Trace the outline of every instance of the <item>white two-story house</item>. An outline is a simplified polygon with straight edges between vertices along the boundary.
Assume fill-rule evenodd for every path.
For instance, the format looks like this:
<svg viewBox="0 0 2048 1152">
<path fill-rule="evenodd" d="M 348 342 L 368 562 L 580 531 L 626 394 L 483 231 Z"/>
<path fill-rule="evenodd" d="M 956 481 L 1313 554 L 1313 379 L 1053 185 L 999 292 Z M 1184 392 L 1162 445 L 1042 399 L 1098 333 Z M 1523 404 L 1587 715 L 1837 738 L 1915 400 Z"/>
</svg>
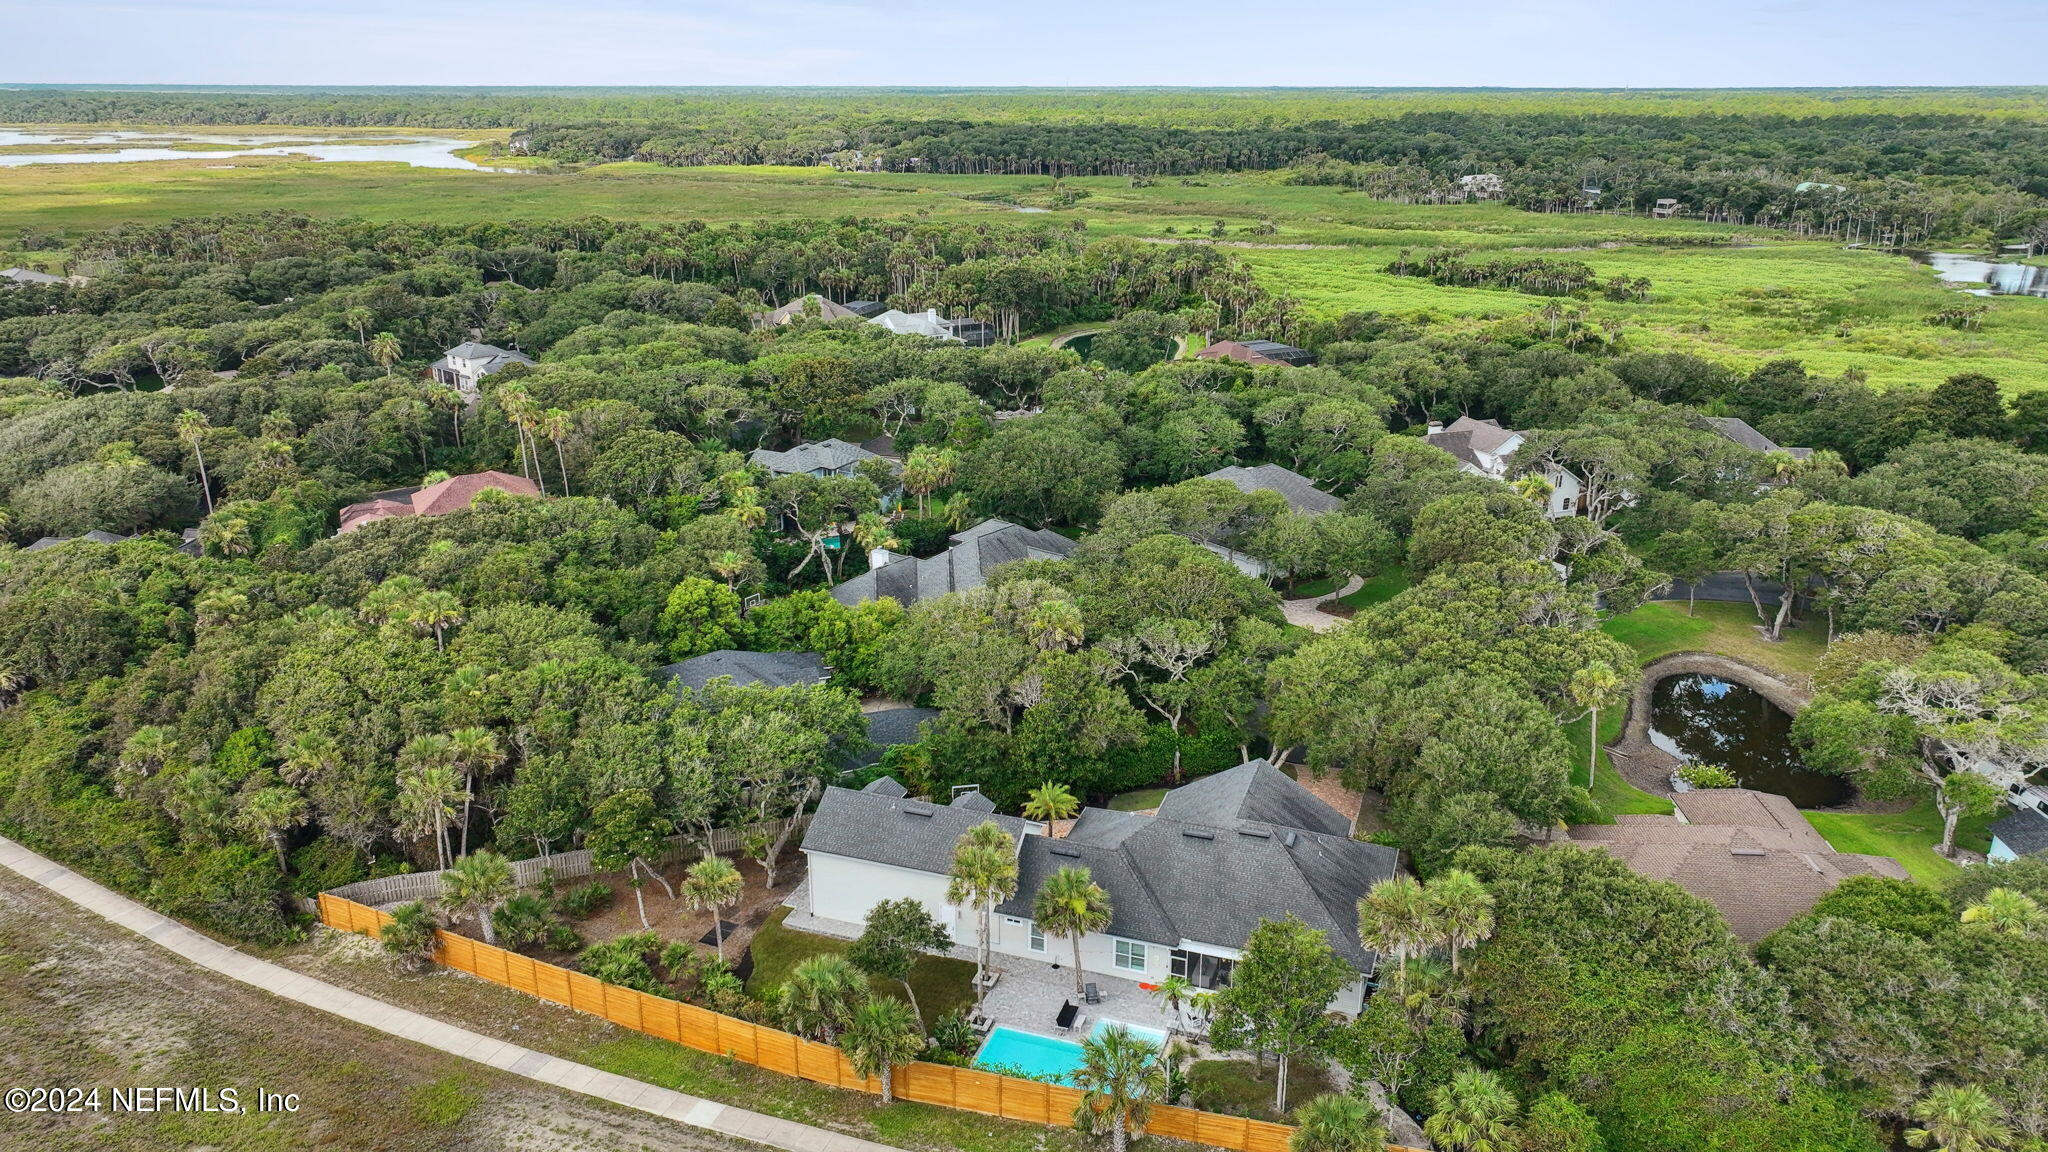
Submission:
<svg viewBox="0 0 2048 1152">
<path fill-rule="evenodd" d="M 442 357 L 429 366 L 429 374 L 438 382 L 456 390 L 472 406 L 478 398 L 481 379 L 512 364 L 534 365 L 535 361 L 524 353 L 474 341 L 467 341 L 446 351 Z"/>
<path fill-rule="evenodd" d="M 1064 867 L 1084 868 L 1108 896 L 1113 914 L 1106 929 L 1081 938 L 1080 963 L 1085 974 L 1151 984 L 1173 974 L 1210 989 L 1225 986 L 1250 934 L 1261 922 L 1293 915 L 1319 930 L 1359 976 L 1332 1001 L 1331 1009 L 1352 1014 L 1361 1008 L 1380 958 L 1358 938 L 1356 906 L 1373 885 L 1396 874 L 1399 855 L 1391 848 L 1351 839 L 1349 821 L 1262 759 L 1169 791 L 1154 814 L 1086 808 L 1065 837 L 1051 838 L 1041 824 L 1001 815 L 977 792 L 941 804 L 909 799 L 896 781 L 884 777 L 862 790 L 828 789 L 802 843 L 809 866 L 806 912 L 818 921 L 858 926 L 881 899 L 918 898 L 962 945 L 975 941 L 977 913 L 945 899 L 953 848 L 969 827 L 993 821 L 1017 844 L 1019 882 L 1016 895 L 994 910 L 990 944 L 999 964 L 1071 964 L 1072 942 L 1043 932 L 1032 916 L 1032 902 L 1045 880 Z"/>
<path fill-rule="evenodd" d="M 1424 438 L 1427 443 L 1448 453 L 1458 460 L 1462 471 L 1500 481 L 1508 480 L 1512 456 L 1528 439 L 1524 432 L 1506 429 L 1496 421 L 1463 416 L 1447 427 L 1435 421 L 1429 424 Z M 1544 469 L 1544 477 L 1552 486 L 1545 510 L 1547 518 L 1558 519 L 1576 515 L 1581 511 L 1582 484 L 1578 477 L 1563 468 L 1552 465 Z"/>
</svg>

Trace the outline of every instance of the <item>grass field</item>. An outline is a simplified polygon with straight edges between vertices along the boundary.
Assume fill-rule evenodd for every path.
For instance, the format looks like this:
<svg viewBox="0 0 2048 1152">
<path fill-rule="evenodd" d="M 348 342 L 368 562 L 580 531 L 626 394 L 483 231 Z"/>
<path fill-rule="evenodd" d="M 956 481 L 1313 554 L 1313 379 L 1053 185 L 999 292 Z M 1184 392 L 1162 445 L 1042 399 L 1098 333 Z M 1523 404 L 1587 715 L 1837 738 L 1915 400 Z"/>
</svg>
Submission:
<svg viewBox="0 0 2048 1152">
<path fill-rule="evenodd" d="M 1888 856 L 1898 859 L 1917 881 L 1938 885 L 1960 871 L 1957 864 L 1937 854 L 1934 849 L 1939 842 L 1942 822 L 1930 798 L 1901 814 L 1806 813 L 1807 819 L 1837 851 Z M 1987 826 L 1996 816 L 1965 819 L 1959 823 L 1956 839 L 1957 846 L 1977 852 L 1988 850 L 1990 839 Z"/>
<path fill-rule="evenodd" d="M 1384 203 L 1339 188 L 1287 186 L 1273 173 L 1224 175 L 1138 187 L 1116 177 L 1068 179 L 1063 187 L 1085 194 L 1072 207 L 1059 207 L 1047 177 L 840 173 L 823 169 L 759 167 L 674 168 L 623 162 L 574 171 L 503 173 L 412 168 L 394 164 L 237 157 L 226 161 L 198 158 L 164 162 L 0 168 L 0 237 L 28 228 L 72 235 L 126 221 L 159 221 L 182 216 L 289 209 L 321 215 L 445 222 L 593 215 L 629 219 L 715 221 L 846 214 L 1066 225 L 1080 219 L 1090 233 L 1172 241 L 1206 237 L 1217 220 L 1265 287 L 1296 296 L 1314 314 L 1356 309 L 1425 316 L 1453 327 L 1539 310 L 1543 298 L 1489 289 L 1445 287 L 1380 271 L 1399 250 L 1443 247 L 1568 253 L 1606 275 L 1649 276 L 1654 286 L 1648 303 L 1591 302 L 1595 318 L 1621 320 L 1635 348 L 1694 351 L 1745 366 L 1781 355 L 1799 356 L 1818 372 L 1864 371 L 1879 385 L 1927 386 L 1960 371 L 1985 371 L 2016 391 L 2048 386 L 2048 300 L 1998 299 L 1981 332 L 1958 332 L 1924 323 L 1955 294 L 1903 257 L 1793 240 L 1773 231 L 1626 216 L 1533 214 L 1490 203 L 1433 206 Z M 1254 237 L 1248 230 L 1263 221 L 1277 231 Z M 1024 216 L 1019 207 L 1054 209 Z"/>
</svg>

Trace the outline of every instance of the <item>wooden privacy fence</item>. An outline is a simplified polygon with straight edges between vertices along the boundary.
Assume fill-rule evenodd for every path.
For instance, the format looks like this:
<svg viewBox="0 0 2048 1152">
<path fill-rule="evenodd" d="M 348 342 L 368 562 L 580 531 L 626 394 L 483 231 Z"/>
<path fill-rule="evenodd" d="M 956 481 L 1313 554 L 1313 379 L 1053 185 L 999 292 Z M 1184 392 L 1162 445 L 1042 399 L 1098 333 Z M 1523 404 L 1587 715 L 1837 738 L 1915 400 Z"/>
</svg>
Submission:
<svg viewBox="0 0 2048 1152">
<path fill-rule="evenodd" d="M 710 1011 L 702 1007 L 643 993 L 444 931 L 436 931 L 438 964 L 605 1019 L 611 1023 L 682 1045 L 830 1086 L 879 1094 L 879 1079 L 860 1077 L 838 1048 Z M 1078 1089 L 973 1069 L 919 1062 L 897 1068 L 892 1087 L 897 1098 L 1034 1123 L 1068 1127 L 1084 1094 Z M 1145 1132 L 1245 1152 L 1286 1152 L 1291 1126 L 1170 1106 L 1155 1106 Z M 379 937 L 390 915 L 330 892 L 318 896 L 318 916 L 328 927 Z"/>
<path fill-rule="evenodd" d="M 329 894 L 373 906 L 439 898 L 443 887 L 443 870 L 379 877 L 333 888 Z M 543 870 L 551 870 L 558 879 L 575 879 L 595 874 L 589 850 L 583 849 L 511 862 L 517 883 L 523 887 L 539 883 Z M 771 821 L 748 826 L 719 828 L 712 833 L 710 848 L 719 855 L 739 852 L 748 834 L 758 829 L 772 836 L 780 832 L 785 821 Z M 681 835 L 668 838 L 672 851 L 681 851 L 702 846 L 702 838 Z M 810 814 L 794 817 L 793 836 L 800 836 L 808 826 Z"/>
</svg>

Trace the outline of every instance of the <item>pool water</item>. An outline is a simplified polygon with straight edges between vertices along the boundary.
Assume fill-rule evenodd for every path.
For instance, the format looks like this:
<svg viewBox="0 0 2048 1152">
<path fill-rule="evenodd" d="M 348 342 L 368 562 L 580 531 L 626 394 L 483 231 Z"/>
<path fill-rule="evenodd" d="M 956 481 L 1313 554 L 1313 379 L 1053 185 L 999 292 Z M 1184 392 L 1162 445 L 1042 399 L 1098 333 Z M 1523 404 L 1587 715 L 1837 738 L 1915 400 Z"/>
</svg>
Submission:
<svg viewBox="0 0 2048 1152">
<path fill-rule="evenodd" d="M 1076 1042 L 1020 1031 L 1005 1027 L 998 1027 L 992 1030 L 974 1061 L 980 1067 L 1018 1072 L 1037 1078 L 1056 1078 L 1065 1083 L 1082 1061 L 1082 1046 Z M 1141 1027 L 1103 1018 L 1091 1030 L 1091 1036 L 1099 1036 L 1108 1028 L 1121 1025 L 1139 1038 L 1163 1047 L 1168 1037 L 1164 1031 Z"/>
</svg>

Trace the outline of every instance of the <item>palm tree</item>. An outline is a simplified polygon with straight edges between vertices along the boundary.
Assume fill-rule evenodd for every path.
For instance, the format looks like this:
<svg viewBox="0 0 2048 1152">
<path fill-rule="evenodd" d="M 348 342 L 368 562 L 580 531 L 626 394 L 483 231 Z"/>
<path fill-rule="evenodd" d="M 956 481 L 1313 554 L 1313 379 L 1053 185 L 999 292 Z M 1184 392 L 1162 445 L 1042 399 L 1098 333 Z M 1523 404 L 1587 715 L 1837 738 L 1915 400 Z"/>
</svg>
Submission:
<svg viewBox="0 0 2048 1152">
<path fill-rule="evenodd" d="M 1077 646 L 1083 641 L 1085 625 L 1081 611 L 1070 601 L 1063 599 L 1048 599 L 1032 607 L 1024 625 L 1034 646 L 1041 651 L 1069 650 Z"/>
<path fill-rule="evenodd" d="M 1085 992 L 1081 958 L 1081 941 L 1084 934 L 1105 930 L 1112 919 L 1112 906 L 1107 892 L 1094 882 L 1086 867 L 1067 866 L 1059 869 L 1043 883 L 1033 901 L 1032 916 L 1043 934 L 1070 939 L 1073 953 L 1073 974 L 1077 993 Z"/>
<path fill-rule="evenodd" d="M 12 668 L 0 667 L 0 710 L 10 707 L 19 700 L 30 684 L 27 674 Z"/>
<path fill-rule="evenodd" d="M 460 601 L 451 593 L 441 590 L 433 590 L 418 594 L 406 612 L 406 621 L 423 634 L 432 634 L 436 641 L 437 651 L 445 651 L 445 633 L 450 629 L 461 625 L 465 619 Z"/>
<path fill-rule="evenodd" d="M 1923 1125 L 1905 1130 L 1906 1142 L 1913 1147 L 1941 1152 L 1996 1152 L 2008 1146 L 2014 1135 L 2001 1108 L 1982 1088 L 1972 1085 L 1941 1085 L 1932 1089 L 1914 1108 L 1911 1116 Z"/>
<path fill-rule="evenodd" d="M 1518 1147 L 1514 1122 L 1520 1104 L 1494 1073 L 1469 1066 L 1457 1072 L 1450 1083 L 1438 1086 L 1431 1095 L 1432 1113 L 1424 1124 L 1424 1132 L 1437 1147 L 1453 1152 L 1511 1152 Z"/>
<path fill-rule="evenodd" d="M 859 1076 L 879 1078 L 881 1085 L 881 1104 L 893 1103 L 893 1067 L 914 1061 L 925 1049 L 926 1039 L 907 1005 L 890 997 L 876 997 L 855 1007 L 839 1046 Z"/>
<path fill-rule="evenodd" d="M 928 501 L 930 494 L 951 482 L 957 470 L 959 459 L 958 453 L 951 449 L 936 449 L 929 446 L 920 446 L 913 449 L 904 462 L 902 476 L 903 486 L 918 497 L 918 513 L 921 518 L 928 514 Z"/>
<path fill-rule="evenodd" d="M 367 333 L 369 325 L 376 319 L 375 314 L 368 308 L 356 306 L 345 310 L 343 314 L 344 321 L 353 329 L 358 337 L 359 346 L 367 346 L 368 338 Z"/>
<path fill-rule="evenodd" d="M 562 445 L 571 428 L 570 414 L 563 409 L 551 408 L 535 416 L 535 429 L 550 441 L 557 457 L 559 473 L 561 477 L 563 496 L 570 495 L 570 485 Z"/>
<path fill-rule="evenodd" d="M 178 413 L 174 421 L 174 427 L 177 438 L 193 451 L 197 465 L 207 514 L 211 515 L 214 509 L 205 459 L 203 453 L 203 442 L 211 426 L 205 415 L 195 410 L 185 409 Z"/>
<path fill-rule="evenodd" d="M 497 907 L 516 892 L 518 885 L 511 863 L 498 853 L 485 849 L 457 860 L 443 875 L 442 901 L 448 905 L 479 920 L 485 943 L 495 945 L 497 941 L 492 917 Z"/>
<path fill-rule="evenodd" d="M 1112 1152 L 1126 1152 L 1132 1128 L 1142 1128 L 1155 1104 L 1164 1098 L 1167 1075 L 1158 1045 L 1139 1038 L 1123 1025 L 1114 1025 L 1083 1041 L 1081 1065 L 1072 1072 L 1073 1084 L 1084 1093 L 1074 1115 L 1074 1127 L 1086 1133 L 1098 1132 L 1104 1123 L 1109 1127 Z"/>
<path fill-rule="evenodd" d="M 1429 901 L 1423 886 L 1411 876 L 1397 875 L 1374 885 L 1358 906 L 1360 938 L 1375 950 L 1393 956 L 1397 989 L 1401 983 L 1404 962 L 1421 944 L 1432 936 Z"/>
<path fill-rule="evenodd" d="M 1590 717 L 1589 732 L 1589 782 L 1596 769 L 1600 707 L 1619 691 L 1623 683 L 1621 676 L 1611 665 L 1596 661 L 1576 671 L 1569 680 L 1568 693 L 1577 705 L 1587 709 Z"/>
<path fill-rule="evenodd" d="M 723 962 L 723 925 L 720 915 L 721 908 L 738 904 L 744 890 L 744 880 L 736 867 L 728 860 L 720 856 L 708 855 L 687 868 L 682 885 L 682 894 L 692 910 L 708 910 L 712 914 L 717 954 Z"/>
<path fill-rule="evenodd" d="M 1178 1032 L 1182 1017 L 1182 1008 L 1200 990 L 1183 975 L 1171 974 L 1161 979 L 1151 993 L 1174 1013 L 1174 1030 Z"/>
<path fill-rule="evenodd" d="M 210 516 L 200 525 L 200 542 L 203 551 L 222 557 L 236 557 L 248 555 L 253 549 L 253 541 L 249 522 L 245 518 Z"/>
<path fill-rule="evenodd" d="M 968 905 L 974 906 L 977 917 L 977 967 L 974 984 L 977 1004 L 986 993 L 986 975 L 990 960 L 991 921 L 994 906 L 1015 895 L 1018 882 L 1016 845 L 1010 834 L 992 820 L 974 826 L 961 836 L 955 845 L 949 877 L 947 900 L 957 906 Z"/>
<path fill-rule="evenodd" d="M 170 728 L 161 726 L 145 726 L 135 730 L 124 744 L 116 762 L 118 773 L 116 793 L 127 793 L 129 779 L 140 781 L 146 780 L 158 773 L 177 751 L 175 737 Z"/>
<path fill-rule="evenodd" d="M 736 501 L 726 506 L 725 514 L 749 529 L 758 529 L 766 523 L 768 515 L 766 507 L 758 501 Z"/>
<path fill-rule="evenodd" d="M 395 335 L 387 331 L 378 333 L 369 343 L 368 352 L 371 359 L 383 369 L 387 377 L 391 376 L 393 366 L 402 358 L 403 352 L 401 344 Z"/>
<path fill-rule="evenodd" d="M 1511 486 L 1516 493 L 1539 507 L 1547 507 L 1555 488 L 1554 484 L 1544 476 L 1534 473 L 1528 473 L 1516 479 Z"/>
<path fill-rule="evenodd" d="M 730 590 L 735 588 L 736 577 L 748 569 L 749 558 L 734 550 L 726 550 L 711 559 L 708 564 L 712 571 L 725 580 Z"/>
<path fill-rule="evenodd" d="M 1311 1099 L 1297 1108 L 1293 1117 L 1295 1130 L 1289 1139 L 1288 1152 L 1376 1152 L 1387 1144 L 1387 1131 L 1377 1110 L 1367 1101 L 1357 1096 L 1341 1093 L 1328 1093 Z"/>
<path fill-rule="evenodd" d="M 437 866 L 447 868 L 451 858 L 447 833 L 448 824 L 457 817 L 458 807 L 467 804 L 468 795 L 453 764 L 452 746 L 445 736 L 425 735 L 410 740 L 401 751 L 396 811 L 402 833 L 417 838 L 434 837 L 437 849 Z"/>
<path fill-rule="evenodd" d="M 464 775 L 465 790 L 473 794 L 477 777 L 490 771 L 503 762 L 504 756 L 495 734 L 490 729 L 479 727 L 467 727 L 448 733 L 455 767 Z M 471 810 L 466 802 L 458 854 L 467 855 L 467 838 Z"/>
<path fill-rule="evenodd" d="M 800 1033 L 815 1032 L 824 1043 L 832 1044 L 857 1007 L 869 997 L 869 979 L 839 953 L 821 953 L 807 958 L 796 965 L 782 987 L 782 1004 Z"/>
<path fill-rule="evenodd" d="M 1452 974 L 1458 974 L 1461 950 L 1490 936 L 1495 926 L 1494 899 L 1476 875 L 1461 869 L 1449 869 L 1432 879 L 1425 887 L 1430 920 L 1444 940 L 1449 951 Z"/>
<path fill-rule="evenodd" d="M 379 942 L 396 964 L 407 970 L 418 971 L 432 964 L 438 951 L 435 921 L 422 902 L 414 901 L 400 905 L 392 910 L 392 918 L 378 933 Z"/>
<path fill-rule="evenodd" d="M 1964 924 L 1980 924 L 1989 930 L 2003 934 L 2026 936 L 2038 934 L 2048 927 L 2048 914 L 2034 898 L 2015 889 L 2001 887 L 1988 890 L 1980 901 L 1966 908 L 1960 916 Z"/>
<path fill-rule="evenodd" d="M 296 789 L 282 785 L 262 788 L 247 795 L 238 818 L 239 826 L 265 840 L 273 847 L 281 874 L 289 870 L 285 847 L 286 833 L 306 823 L 309 816 L 307 801 Z"/>
<path fill-rule="evenodd" d="M 1030 791 L 1021 811 L 1026 818 L 1050 825 L 1053 821 L 1069 819 L 1075 816 L 1080 809 L 1080 802 L 1067 786 L 1058 782 L 1048 781 Z"/>
</svg>

